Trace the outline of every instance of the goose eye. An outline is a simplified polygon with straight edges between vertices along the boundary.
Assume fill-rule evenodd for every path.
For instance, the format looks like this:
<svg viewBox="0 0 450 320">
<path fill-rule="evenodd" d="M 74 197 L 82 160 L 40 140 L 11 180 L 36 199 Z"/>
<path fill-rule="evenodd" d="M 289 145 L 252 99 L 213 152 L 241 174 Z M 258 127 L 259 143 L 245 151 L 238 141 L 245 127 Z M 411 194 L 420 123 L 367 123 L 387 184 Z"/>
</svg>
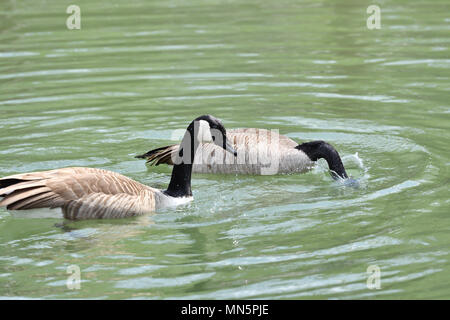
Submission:
<svg viewBox="0 0 450 320">
<path fill-rule="evenodd" d="M 212 140 L 215 141 L 215 136 L 212 136 Z"/>
</svg>

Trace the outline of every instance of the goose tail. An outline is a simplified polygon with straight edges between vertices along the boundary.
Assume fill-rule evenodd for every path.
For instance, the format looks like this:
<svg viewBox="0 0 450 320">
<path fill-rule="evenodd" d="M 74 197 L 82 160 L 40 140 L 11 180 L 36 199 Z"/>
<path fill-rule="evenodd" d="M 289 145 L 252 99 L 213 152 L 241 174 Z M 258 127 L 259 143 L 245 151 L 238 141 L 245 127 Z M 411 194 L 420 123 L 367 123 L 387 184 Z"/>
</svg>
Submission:
<svg viewBox="0 0 450 320">
<path fill-rule="evenodd" d="M 148 164 L 156 166 L 160 164 L 164 164 L 173 165 L 172 156 L 178 149 L 180 145 L 169 145 L 171 146 L 167 146 L 158 148 L 151 150 L 144 154 L 135 156 L 135 158 L 144 159 L 146 159 Z"/>
<path fill-rule="evenodd" d="M 44 177 L 34 176 L 31 174 L 21 174 L 23 175 L 18 175 L 0 178 L 0 207 L 7 207 L 8 210 L 20 210 L 37 208 L 52 207 L 56 204 L 59 204 L 58 200 L 60 200 L 58 196 L 46 185 L 46 180 Z"/>
</svg>

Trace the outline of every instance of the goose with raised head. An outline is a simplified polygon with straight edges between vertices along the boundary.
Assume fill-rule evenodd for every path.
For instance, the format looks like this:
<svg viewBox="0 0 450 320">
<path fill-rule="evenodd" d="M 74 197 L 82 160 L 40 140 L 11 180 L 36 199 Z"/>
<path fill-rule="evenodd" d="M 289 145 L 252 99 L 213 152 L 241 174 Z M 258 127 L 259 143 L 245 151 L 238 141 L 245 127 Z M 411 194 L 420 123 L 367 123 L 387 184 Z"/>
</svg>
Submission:
<svg viewBox="0 0 450 320">
<path fill-rule="evenodd" d="M 324 141 L 313 141 L 300 144 L 284 135 L 280 135 L 277 131 L 263 129 L 246 128 L 242 129 L 231 129 L 227 131 L 227 135 L 238 155 L 237 157 L 230 157 L 213 143 L 203 143 L 195 156 L 193 169 L 194 173 L 252 174 L 257 175 L 265 174 L 300 173 L 307 171 L 314 167 L 316 161 L 322 158 L 327 161 L 331 175 L 335 180 L 348 178 L 347 174 L 338 152 L 333 146 Z M 135 157 L 145 159 L 152 165 L 167 164 L 171 165 L 179 145 L 171 145 L 151 150 Z"/>
<path fill-rule="evenodd" d="M 64 218 L 73 220 L 84 219 L 121 218 L 136 216 L 155 211 L 160 208 L 174 205 L 192 200 L 191 181 L 192 163 L 199 145 L 210 142 L 236 157 L 236 152 L 231 146 L 227 138 L 225 129 L 220 121 L 212 116 L 206 115 L 197 118 L 190 123 L 181 143 L 174 152 L 176 158 L 168 188 L 164 190 L 156 189 L 142 184 L 115 172 L 99 169 L 78 167 L 64 168 L 47 171 L 18 174 L 1 178 L 0 179 L 0 206 L 6 206 L 8 210 L 23 210 L 41 208 L 61 208 Z"/>
</svg>

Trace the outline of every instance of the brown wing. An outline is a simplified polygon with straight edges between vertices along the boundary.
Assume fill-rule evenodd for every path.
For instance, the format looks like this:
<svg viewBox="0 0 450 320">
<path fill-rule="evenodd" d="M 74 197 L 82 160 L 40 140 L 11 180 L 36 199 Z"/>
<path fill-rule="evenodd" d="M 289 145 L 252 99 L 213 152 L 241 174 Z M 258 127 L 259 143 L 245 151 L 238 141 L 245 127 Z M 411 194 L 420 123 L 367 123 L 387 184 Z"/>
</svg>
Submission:
<svg viewBox="0 0 450 320">
<path fill-rule="evenodd" d="M 279 131 L 253 128 L 244 128 L 242 129 L 233 129 L 227 131 L 227 136 L 237 153 L 237 157 L 235 157 L 221 148 L 211 143 L 202 144 L 201 148 L 196 154 L 193 168 L 193 172 L 200 173 L 263 174 L 274 174 L 280 172 L 285 172 L 286 165 L 292 154 L 299 154 L 295 147 L 299 144 L 284 135 L 279 135 Z M 288 172 L 292 172 L 287 168 Z"/>
<path fill-rule="evenodd" d="M 231 129 L 227 131 L 227 136 L 235 149 L 249 153 L 251 149 L 258 145 L 258 143 L 265 143 L 263 142 L 274 143 L 273 139 L 278 139 L 279 150 L 280 154 L 294 148 L 299 144 L 286 136 L 282 135 L 276 135 L 277 131 L 271 131 L 266 129 L 248 128 L 243 128 L 241 129 Z M 172 156 L 173 158 L 180 145 L 171 145 L 151 150 L 142 155 L 136 156 L 136 158 L 146 159 L 150 165 L 155 165 L 164 164 L 173 165 Z M 224 153 L 220 148 L 213 144 L 207 143 L 201 145 L 203 154 L 208 154 L 216 150 L 217 152 Z"/>
<path fill-rule="evenodd" d="M 121 209 L 123 216 L 130 216 L 152 211 L 156 208 L 154 194 L 156 190 L 139 183 L 122 175 L 106 170 L 90 168 L 65 168 L 54 170 L 14 175 L 0 179 L 0 196 L 4 197 L 0 202 L 0 206 L 5 206 L 10 210 L 21 210 L 39 208 L 54 208 L 61 207 L 68 218 L 76 219 L 83 218 L 106 218 L 118 216 Z"/>
<path fill-rule="evenodd" d="M 93 193 L 76 200 L 71 200 L 65 203 L 62 208 L 64 216 L 67 219 L 75 220 L 82 219 L 106 219 L 131 217 L 144 214 L 154 210 L 154 193 L 150 192 L 144 192 L 139 195 L 131 195 L 123 193 L 113 195 L 101 193 Z"/>
<path fill-rule="evenodd" d="M 279 135 L 277 131 L 272 131 L 264 129 L 245 128 L 243 129 L 232 129 L 227 132 L 227 137 L 230 141 L 233 147 L 237 152 L 237 158 L 234 157 L 220 147 L 212 143 L 205 143 L 201 145 L 201 152 L 197 152 L 194 163 L 203 164 L 211 164 L 210 160 L 217 156 L 219 163 L 233 164 L 240 158 L 245 160 L 244 164 L 255 164 L 261 167 L 261 163 L 256 162 L 257 156 L 262 154 L 263 151 L 268 154 L 270 153 L 277 154 L 281 157 L 285 154 L 291 151 L 298 151 L 294 149 L 298 144 L 291 139 L 283 135 Z M 225 161 L 226 157 L 228 161 Z"/>
<path fill-rule="evenodd" d="M 275 139 L 278 139 L 280 149 L 287 149 L 294 148 L 299 144 L 294 141 L 286 136 L 279 134 L 278 131 L 272 130 L 253 128 L 242 128 L 240 129 L 232 129 L 227 131 L 227 135 L 234 147 L 241 147 L 255 146 L 259 143 L 276 143 Z"/>
</svg>

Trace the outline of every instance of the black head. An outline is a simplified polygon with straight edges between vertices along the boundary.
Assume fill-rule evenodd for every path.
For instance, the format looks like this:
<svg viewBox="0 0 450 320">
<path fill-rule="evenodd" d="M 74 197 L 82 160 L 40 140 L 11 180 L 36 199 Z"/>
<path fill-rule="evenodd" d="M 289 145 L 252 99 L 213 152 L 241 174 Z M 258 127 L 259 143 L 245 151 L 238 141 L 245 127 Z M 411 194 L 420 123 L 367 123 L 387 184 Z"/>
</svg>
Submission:
<svg viewBox="0 0 450 320">
<path fill-rule="evenodd" d="M 227 138 L 226 132 L 225 128 L 220 120 L 211 115 L 202 115 L 194 120 L 193 123 L 198 123 L 198 125 L 193 127 L 197 128 L 197 135 L 199 142 L 210 142 L 215 144 L 221 147 L 235 156 L 237 156 L 237 154 L 233 147 Z"/>
<path fill-rule="evenodd" d="M 219 131 L 220 132 L 224 135 L 226 135 L 226 130 L 221 121 L 213 116 L 211 115 L 203 115 L 193 120 L 196 121 L 206 121 L 208 124 L 210 129 L 214 129 Z"/>
</svg>

